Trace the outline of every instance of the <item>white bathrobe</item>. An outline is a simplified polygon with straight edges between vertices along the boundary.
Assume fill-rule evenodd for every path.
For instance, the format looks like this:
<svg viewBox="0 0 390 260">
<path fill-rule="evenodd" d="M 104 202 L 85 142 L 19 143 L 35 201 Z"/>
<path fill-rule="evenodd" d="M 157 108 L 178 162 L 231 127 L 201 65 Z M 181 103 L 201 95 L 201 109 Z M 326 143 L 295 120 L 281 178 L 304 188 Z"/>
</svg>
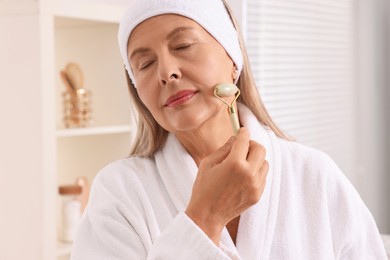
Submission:
<svg viewBox="0 0 390 260">
<path fill-rule="evenodd" d="M 265 190 L 259 202 L 241 214 L 236 243 L 235 246 L 226 228 L 223 230 L 220 245 L 216 246 L 184 212 L 189 201 L 198 168 L 193 160 L 174 136 L 170 134 L 164 147 L 152 159 L 140 158 L 128 158 L 117 161 L 104 168 L 95 178 L 87 208 L 83 217 L 74 243 L 71 259 L 75 260 L 184 259 L 188 260 L 217 259 L 241 259 L 245 260 L 270 259 L 350 259 L 354 260 L 387 259 L 383 244 L 373 217 L 351 184 L 331 159 L 320 151 L 277 138 L 274 133 L 260 124 L 249 110 L 241 105 L 239 109 L 241 123 L 250 131 L 252 139 L 265 146 L 267 153 L 266 157 L 270 166 Z"/>
</svg>

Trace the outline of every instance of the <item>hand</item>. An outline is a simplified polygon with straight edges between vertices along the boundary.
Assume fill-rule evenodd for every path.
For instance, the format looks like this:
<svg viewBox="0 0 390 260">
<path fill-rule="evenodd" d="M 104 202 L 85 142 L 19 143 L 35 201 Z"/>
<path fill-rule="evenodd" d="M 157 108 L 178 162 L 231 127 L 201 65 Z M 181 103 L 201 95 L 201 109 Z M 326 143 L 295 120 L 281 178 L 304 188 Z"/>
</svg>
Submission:
<svg viewBox="0 0 390 260">
<path fill-rule="evenodd" d="M 266 177 L 268 170 L 268 163 L 265 159 L 265 148 L 261 145 L 249 139 L 249 133 L 245 128 L 241 128 L 236 138 L 232 137 L 224 146 L 201 161 L 197 177 L 194 184 L 190 201 L 187 208 L 186 213 L 218 246 L 222 230 L 227 223 L 239 215 L 245 210 L 259 201 L 264 190 L 266 181 Z"/>
</svg>

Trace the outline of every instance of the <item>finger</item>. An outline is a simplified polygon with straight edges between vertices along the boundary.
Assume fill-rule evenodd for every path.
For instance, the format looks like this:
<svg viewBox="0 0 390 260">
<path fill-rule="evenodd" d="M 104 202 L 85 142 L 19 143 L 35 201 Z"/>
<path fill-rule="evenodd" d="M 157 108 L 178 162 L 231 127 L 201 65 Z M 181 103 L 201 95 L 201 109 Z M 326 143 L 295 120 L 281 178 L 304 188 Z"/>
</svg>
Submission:
<svg viewBox="0 0 390 260">
<path fill-rule="evenodd" d="M 260 188 L 264 188 L 266 182 L 266 178 L 268 174 L 269 169 L 269 165 L 268 161 L 265 160 L 262 165 L 262 166 L 258 172 L 257 179 L 257 184 Z"/>
<path fill-rule="evenodd" d="M 268 173 L 269 169 L 269 162 L 266 160 L 265 160 L 262 165 L 262 167 L 261 167 L 259 172 L 260 178 L 265 179 Z"/>
<path fill-rule="evenodd" d="M 203 164 L 207 164 L 208 165 L 213 166 L 220 163 L 227 157 L 230 152 L 235 139 L 235 138 L 233 135 L 223 146 L 213 153 L 208 156 L 203 160 Z"/>
<path fill-rule="evenodd" d="M 232 158 L 240 160 L 246 160 L 248 152 L 249 146 L 250 135 L 248 130 L 246 128 L 242 127 L 239 131 L 236 137 L 236 139 L 232 147 L 229 157 L 231 156 Z"/>
<path fill-rule="evenodd" d="M 248 162 L 251 166 L 257 168 L 255 169 L 260 169 L 265 159 L 266 154 L 266 150 L 265 147 L 258 143 L 252 140 L 250 140 L 249 143 L 249 149 L 247 159 Z"/>
</svg>

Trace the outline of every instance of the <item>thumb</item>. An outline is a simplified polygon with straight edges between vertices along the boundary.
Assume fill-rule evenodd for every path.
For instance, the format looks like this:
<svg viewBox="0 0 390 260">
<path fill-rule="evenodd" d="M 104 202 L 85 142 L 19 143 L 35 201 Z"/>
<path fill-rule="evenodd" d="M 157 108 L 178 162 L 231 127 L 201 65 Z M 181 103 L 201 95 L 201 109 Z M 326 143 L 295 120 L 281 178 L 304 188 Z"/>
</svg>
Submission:
<svg viewBox="0 0 390 260">
<path fill-rule="evenodd" d="M 225 144 L 216 151 L 211 154 L 204 159 L 206 164 L 210 165 L 211 167 L 222 162 L 228 155 L 230 152 L 234 142 L 236 138 L 233 135 Z"/>
</svg>

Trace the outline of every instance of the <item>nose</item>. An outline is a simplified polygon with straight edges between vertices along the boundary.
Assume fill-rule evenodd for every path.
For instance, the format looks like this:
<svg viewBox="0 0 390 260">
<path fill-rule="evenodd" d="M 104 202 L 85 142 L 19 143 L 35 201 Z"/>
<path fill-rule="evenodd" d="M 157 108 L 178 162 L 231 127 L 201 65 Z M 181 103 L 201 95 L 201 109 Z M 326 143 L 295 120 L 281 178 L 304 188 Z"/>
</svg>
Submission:
<svg viewBox="0 0 390 260">
<path fill-rule="evenodd" d="M 177 59 L 170 54 L 167 54 L 159 58 L 158 67 L 158 73 L 159 81 L 162 86 L 165 86 L 181 78 L 181 73 L 179 67 L 179 63 Z"/>
</svg>

